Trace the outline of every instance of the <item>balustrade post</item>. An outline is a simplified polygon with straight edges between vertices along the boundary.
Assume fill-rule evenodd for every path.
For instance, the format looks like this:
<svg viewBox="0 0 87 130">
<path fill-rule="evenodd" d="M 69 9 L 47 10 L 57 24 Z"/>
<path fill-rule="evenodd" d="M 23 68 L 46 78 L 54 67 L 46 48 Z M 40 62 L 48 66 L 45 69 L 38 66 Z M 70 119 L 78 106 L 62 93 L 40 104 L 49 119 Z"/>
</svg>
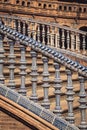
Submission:
<svg viewBox="0 0 87 130">
<path fill-rule="evenodd" d="M 21 94 L 24 96 L 26 96 L 26 90 L 25 83 L 26 69 L 26 60 L 25 55 L 26 47 L 22 45 L 20 46 L 21 54 L 20 67 L 20 72 L 21 80 L 21 84 L 19 92 Z"/>
<path fill-rule="evenodd" d="M 14 50 L 14 46 L 15 42 L 11 40 L 9 40 L 10 52 L 9 57 L 8 55 L 9 61 L 9 68 L 8 66 L 9 70 L 10 78 L 9 80 L 8 87 L 12 88 L 10 89 L 15 89 L 15 85 L 14 76 L 14 72 L 15 66 L 14 65 L 15 63 L 14 58 L 15 60 Z"/>
<path fill-rule="evenodd" d="M 55 74 L 54 84 L 55 82 L 54 86 L 55 90 L 54 94 L 55 93 L 56 102 L 56 106 L 54 111 L 52 111 L 60 117 L 62 116 L 61 113 L 62 113 L 62 109 L 60 103 L 61 89 L 61 83 L 62 81 L 60 77 L 60 65 L 58 63 L 54 62 Z"/>
<path fill-rule="evenodd" d="M 42 42 L 44 46 L 45 44 L 45 25 L 42 25 Z"/>
<path fill-rule="evenodd" d="M 72 80 L 72 74 L 71 69 L 70 71 L 67 67 L 66 69 L 67 77 L 67 88 L 66 86 L 67 92 L 66 91 L 67 98 L 68 112 L 68 117 L 67 115 L 66 120 L 72 124 L 74 124 L 75 120 L 73 110 L 73 104 L 74 96 L 73 98 L 74 94 Z"/>
<path fill-rule="evenodd" d="M 65 36 L 64 29 L 62 29 L 62 49 L 65 49 Z"/>
<path fill-rule="evenodd" d="M 48 58 L 44 56 L 43 55 L 42 61 L 43 59 L 43 75 L 42 73 L 43 77 L 43 85 L 42 85 L 44 93 L 44 99 L 41 105 L 45 108 L 48 109 L 50 108 L 50 103 L 48 97 L 48 95 L 49 85 L 50 87 L 49 82 L 49 78 L 48 65 Z"/>
<path fill-rule="evenodd" d="M 35 41 L 36 40 L 36 36 L 35 27 L 35 23 L 32 23 L 32 37 Z"/>
<path fill-rule="evenodd" d="M 51 31 L 50 38 L 51 46 L 54 47 L 54 27 L 51 27 Z"/>
<path fill-rule="evenodd" d="M 71 50 L 74 51 L 75 51 L 75 37 L 74 32 L 71 32 Z"/>
<path fill-rule="evenodd" d="M 71 49 L 70 48 L 70 40 L 69 31 L 67 29 L 67 50 Z"/>
<path fill-rule="evenodd" d="M 55 38 L 55 46 L 56 48 L 60 48 L 59 41 L 60 41 L 60 37 L 59 34 L 60 36 L 59 32 L 59 28 L 56 29 Z"/>
<path fill-rule="evenodd" d="M 47 26 L 47 45 L 50 45 L 50 28 L 51 27 Z"/>
<path fill-rule="evenodd" d="M 23 34 L 24 36 L 26 31 L 25 28 L 25 22 L 23 22 Z"/>
<path fill-rule="evenodd" d="M 85 36 L 83 34 L 83 53 L 85 56 L 86 52 L 86 45 Z"/>
<path fill-rule="evenodd" d="M 38 77 L 37 68 L 37 61 L 36 63 L 37 57 L 37 53 L 36 52 L 32 50 L 30 53 L 31 53 L 32 61 L 32 66 L 30 75 L 32 76 L 31 83 L 32 81 L 32 95 L 30 96 L 30 100 L 34 100 L 32 101 L 37 102 L 38 98 L 37 93 L 37 89 L 36 91 L 37 87 L 37 75 Z"/>
<path fill-rule="evenodd" d="M 38 23 L 37 34 L 37 41 L 40 42 L 40 25 Z"/>
<path fill-rule="evenodd" d="M 80 88 L 79 98 L 80 97 L 79 101 L 80 105 L 79 107 L 81 114 L 81 122 L 79 126 L 80 130 L 86 130 L 87 128 L 87 123 L 86 116 L 87 118 L 86 110 L 87 112 L 87 107 L 86 102 L 87 104 L 87 100 L 86 97 L 87 99 L 86 95 L 87 97 L 85 89 L 84 76 L 83 78 L 80 74 L 79 76 Z"/>
<path fill-rule="evenodd" d="M 16 32 L 16 21 L 17 20 L 13 19 L 13 28 Z"/>
<path fill-rule="evenodd" d="M 77 52 L 80 52 L 80 41 L 79 34 L 76 34 L 76 48 Z"/>
<path fill-rule="evenodd" d="M 21 24 L 20 26 L 21 23 L 19 19 L 18 22 L 18 32 L 21 32 Z"/>
<path fill-rule="evenodd" d="M 4 80 L 5 80 L 3 73 L 4 60 L 4 56 L 5 58 L 4 53 L 3 41 L 3 37 L 0 33 L 0 83 L 4 84 Z"/>
<path fill-rule="evenodd" d="M 28 37 L 31 37 L 30 32 L 30 23 L 28 23 Z"/>
</svg>

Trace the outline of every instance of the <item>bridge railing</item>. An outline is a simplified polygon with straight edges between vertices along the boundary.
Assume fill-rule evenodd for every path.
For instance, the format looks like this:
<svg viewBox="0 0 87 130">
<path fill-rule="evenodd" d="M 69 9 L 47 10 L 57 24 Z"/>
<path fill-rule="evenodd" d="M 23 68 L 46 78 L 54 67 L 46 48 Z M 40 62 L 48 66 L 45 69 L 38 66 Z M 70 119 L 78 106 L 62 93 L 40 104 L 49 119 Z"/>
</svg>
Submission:
<svg viewBox="0 0 87 130">
<path fill-rule="evenodd" d="M 0 17 L 5 25 L 6 25 L 23 34 L 27 36 L 31 37 L 35 40 L 37 40 L 37 41 L 42 43 L 43 45 L 47 45 L 51 47 L 51 46 L 58 49 L 70 51 L 78 53 L 85 55 L 87 54 L 87 33 L 76 29 L 71 28 L 64 26 L 60 26 L 59 24 L 53 23 L 48 23 L 36 20 L 25 18 L 23 18 L 15 16 L 7 16 L 9 15 L 4 16 L 0 15 Z"/>
<path fill-rule="evenodd" d="M 50 109 L 49 91 L 50 87 L 51 78 L 49 78 L 50 74 L 48 69 L 49 67 L 48 63 L 49 59 L 53 59 L 55 72 L 53 82 L 53 89 L 51 88 L 54 92 L 55 98 L 55 108 L 51 111 L 57 115 L 62 118 L 62 108 L 60 104 L 61 104 L 61 96 L 62 90 L 61 92 L 62 86 L 61 86 L 63 78 L 62 80 L 61 78 L 60 67 L 62 64 L 66 69 L 67 82 L 66 89 L 66 97 L 65 102 L 67 102 L 68 112 L 67 116 L 64 118 L 73 125 L 75 123 L 75 119 L 73 102 L 75 101 L 74 94 L 75 93 L 74 90 L 72 78 L 72 73 L 74 73 L 76 71 L 78 74 L 80 86 L 80 91 L 78 96 L 79 100 L 76 102 L 79 102 L 79 111 L 81 115 L 81 121 L 78 127 L 79 127 L 80 130 L 84 130 L 87 129 L 86 113 L 87 109 L 86 102 L 87 104 L 86 96 L 87 98 L 86 92 L 85 83 L 87 75 L 87 67 L 83 66 L 75 61 L 73 61 L 63 55 L 54 49 L 52 49 L 49 47 L 38 42 L 27 36 L 25 36 L 18 32 L 13 30 L 6 26 L 4 26 L 1 22 L 0 25 L 0 83 L 4 84 L 5 83 L 6 83 L 8 87 L 15 90 L 17 86 L 18 81 L 18 79 L 16 83 L 14 72 L 14 70 L 18 68 L 18 66 L 16 66 L 16 59 L 15 55 L 16 53 L 14 50 L 14 48 L 16 41 L 19 42 L 20 46 L 20 53 L 21 57 L 20 61 L 17 61 L 20 65 L 19 70 L 20 68 L 19 78 L 20 76 L 20 84 L 18 92 L 24 96 L 27 96 L 26 79 L 26 75 L 27 77 L 31 76 L 31 80 L 30 81 L 32 84 L 32 94 L 29 96 L 30 100 L 35 101 L 33 102 L 38 102 L 37 87 L 38 80 L 37 78 L 39 73 L 37 69 L 37 57 L 38 53 L 41 53 L 43 56 L 42 60 L 43 62 L 43 71 L 42 75 L 40 74 L 42 77 L 43 98 L 43 102 L 41 102 L 41 105 L 46 109 Z M 30 46 L 31 48 L 31 53 L 30 51 L 32 61 L 31 70 L 31 71 L 28 75 L 26 70 L 28 66 L 27 65 L 25 53 L 26 53 L 26 47 L 27 47 Z M 9 47 L 10 51 L 8 57 L 4 54 L 4 46 L 3 41 L 6 35 L 7 39 L 8 44 L 9 42 Z M 8 67 L 9 71 L 9 79 L 7 80 L 7 76 L 6 78 L 3 73 L 3 69 L 5 68 Z M 6 59 L 9 58 L 9 61 Z M 28 80 L 29 82 L 29 77 Z M 6 80 L 8 81 L 7 83 Z"/>
</svg>

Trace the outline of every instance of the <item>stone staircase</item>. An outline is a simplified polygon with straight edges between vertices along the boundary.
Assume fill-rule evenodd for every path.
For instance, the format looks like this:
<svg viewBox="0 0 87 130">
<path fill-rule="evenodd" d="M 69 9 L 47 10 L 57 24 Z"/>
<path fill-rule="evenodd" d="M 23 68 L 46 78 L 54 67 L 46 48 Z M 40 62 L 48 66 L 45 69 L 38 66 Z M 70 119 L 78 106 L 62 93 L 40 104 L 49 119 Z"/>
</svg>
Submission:
<svg viewBox="0 0 87 130">
<path fill-rule="evenodd" d="M 50 109 L 52 112 L 53 110 L 55 114 L 58 114 L 56 110 L 55 112 L 56 101 L 55 103 L 55 89 L 54 85 L 55 75 L 54 61 L 51 59 L 50 58 L 48 63 L 49 77 L 49 91 L 48 93 L 49 97 Z M 79 105 L 80 105 L 78 101 L 79 99 L 80 85 L 78 77 L 78 73 L 77 72 L 73 72 L 72 77 L 73 86 L 74 94 L 74 100 L 73 105 L 75 121 L 75 125 L 78 126 L 80 123 L 80 114 Z M 66 96 L 67 78 L 66 69 L 65 67 L 61 65 L 60 68 L 60 79 L 62 80 L 61 87 L 61 92 L 59 92 L 61 96 L 60 101 L 61 99 L 61 105 L 60 103 L 61 109 L 62 116 L 67 117 L 68 111 L 67 101 L 64 99 L 68 97 Z M 43 87 L 42 88 L 43 80 L 43 75 L 42 77 L 43 69 L 43 65 L 42 58 L 43 56 L 39 53 L 37 57 L 37 62 L 38 74 L 40 74 L 36 77 L 38 78 L 37 83 L 37 89 L 36 89 L 38 97 L 39 104 L 41 104 L 44 98 Z M 31 52 L 31 48 L 27 47 L 26 50 L 26 71 L 27 73 L 25 83 L 26 88 L 27 92 L 27 98 L 30 98 L 32 94 L 32 85 L 30 73 L 31 73 L 32 59 L 30 52 Z M 15 44 L 14 49 L 15 56 L 16 56 L 15 60 L 15 64 L 16 68 L 15 68 L 14 72 L 16 91 L 19 91 L 20 89 L 21 83 L 20 76 L 19 71 L 20 73 L 20 60 L 21 58 L 20 45 Z M 4 44 L 5 56 L 4 61 L 5 61 L 4 65 L 5 65 L 4 69 L 5 83 L 8 87 L 9 81 L 9 68 L 8 70 L 9 64 L 9 58 L 8 58 L 10 50 L 9 49 L 9 44 L 5 43 Z M 87 93 L 87 80 L 85 83 L 85 89 Z M 87 111 L 86 109 L 86 113 L 87 115 Z"/>
</svg>

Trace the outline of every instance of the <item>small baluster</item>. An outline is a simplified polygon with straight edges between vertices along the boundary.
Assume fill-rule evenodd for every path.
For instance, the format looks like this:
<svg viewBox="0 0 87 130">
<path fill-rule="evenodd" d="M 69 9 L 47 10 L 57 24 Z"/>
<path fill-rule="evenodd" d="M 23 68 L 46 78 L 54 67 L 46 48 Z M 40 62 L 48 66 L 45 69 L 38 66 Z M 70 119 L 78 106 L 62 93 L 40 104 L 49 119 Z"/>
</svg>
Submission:
<svg viewBox="0 0 87 130">
<path fill-rule="evenodd" d="M 69 31 L 67 29 L 67 48 L 69 51 L 70 47 L 70 40 Z"/>
<path fill-rule="evenodd" d="M 85 36 L 83 34 L 83 53 L 85 56 L 86 52 L 86 45 Z"/>
<path fill-rule="evenodd" d="M 56 30 L 55 35 L 55 47 L 58 48 L 59 48 L 59 38 L 58 40 L 59 36 L 59 28 L 56 28 L 55 32 Z"/>
<path fill-rule="evenodd" d="M 37 35 L 37 41 L 40 42 L 40 25 L 38 23 Z"/>
<path fill-rule="evenodd" d="M 75 37 L 74 32 L 71 32 L 71 50 L 74 51 L 75 51 Z"/>
<path fill-rule="evenodd" d="M 15 60 L 14 49 L 14 43 L 15 45 L 14 41 L 10 40 L 9 39 L 10 52 L 9 57 L 8 55 L 9 61 L 9 68 L 8 66 L 9 70 L 10 78 L 9 80 L 8 87 L 12 88 L 10 89 L 15 89 L 15 85 L 14 76 L 14 72 L 15 66 L 14 65 L 15 63 L 14 58 Z"/>
<path fill-rule="evenodd" d="M 25 22 L 23 22 L 23 34 L 25 35 L 26 30 L 25 29 Z"/>
<path fill-rule="evenodd" d="M 37 75 L 38 77 L 37 68 L 37 61 L 36 63 L 37 57 L 37 53 L 36 52 L 32 50 L 30 53 L 31 53 L 32 61 L 32 66 L 30 75 L 32 76 L 32 80 L 31 78 L 32 84 L 32 94 L 30 98 L 30 100 L 34 100 L 32 101 L 37 102 L 38 98 L 37 93 L 37 89 L 36 91 L 37 87 Z"/>
<path fill-rule="evenodd" d="M 50 38 L 51 42 L 50 40 L 51 43 L 51 46 L 55 47 L 54 46 L 54 27 L 51 27 L 51 31 Z"/>
<path fill-rule="evenodd" d="M 76 34 L 76 48 L 77 52 L 80 52 L 80 39 L 79 34 Z"/>
<path fill-rule="evenodd" d="M 50 45 L 50 28 L 51 27 L 47 26 L 47 45 Z"/>
<path fill-rule="evenodd" d="M 32 37 L 35 41 L 36 40 L 36 36 L 35 27 L 35 23 L 32 23 Z"/>
<path fill-rule="evenodd" d="M 21 94 L 24 96 L 26 96 L 26 91 L 25 82 L 26 70 L 25 72 L 26 68 L 26 62 L 25 53 L 26 49 L 25 46 L 22 45 L 20 46 L 21 54 L 20 67 L 20 72 L 21 80 L 21 84 L 19 92 Z"/>
<path fill-rule="evenodd" d="M 12 19 L 8 19 L 8 25 L 11 29 L 12 27 Z"/>
<path fill-rule="evenodd" d="M 65 36 L 64 29 L 62 29 L 62 49 L 65 49 Z"/>
<path fill-rule="evenodd" d="M 30 23 L 28 23 L 28 37 L 31 37 L 30 32 Z"/>
<path fill-rule="evenodd" d="M 15 19 L 12 19 L 12 27 L 15 31 L 16 30 Z"/>
<path fill-rule="evenodd" d="M 80 87 L 80 91 L 79 95 L 80 99 L 79 100 L 80 104 L 79 108 L 81 113 L 81 122 L 79 126 L 80 130 L 87 130 L 87 125 L 86 116 L 87 118 L 86 112 L 87 108 L 86 103 L 87 103 L 86 96 L 85 86 L 84 79 L 85 78 L 80 75 L 79 76 Z"/>
<path fill-rule="evenodd" d="M 44 99 L 41 105 L 45 108 L 48 109 L 50 108 L 50 103 L 48 97 L 48 95 L 49 85 L 50 87 L 49 82 L 49 78 L 48 65 L 48 58 L 46 57 L 44 57 L 42 58 L 43 62 L 43 75 L 42 73 L 43 77 L 43 85 L 42 85 L 44 93 Z"/>
<path fill-rule="evenodd" d="M 45 44 L 45 25 L 42 25 L 42 42 L 44 46 Z"/>
<path fill-rule="evenodd" d="M 0 83 L 4 84 L 4 80 L 5 80 L 3 73 L 4 58 L 5 56 L 4 57 L 4 52 L 3 41 L 3 37 L 0 33 Z"/>
<path fill-rule="evenodd" d="M 68 111 L 68 117 L 67 115 L 66 120 L 72 124 L 74 124 L 75 120 L 73 110 L 73 100 L 74 100 L 73 96 L 74 94 L 72 80 L 72 74 L 71 70 L 67 69 L 66 68 L 67 78 L 67 88 L 66 86 L 67 92 L 66 93 L 67 97 Z"/>
<path fill-rule="evenodd" d="M 60 34 L 59 29 L 58 27 L 57 39 L 58 39 L 57 42 L 57 47 L 60 48 Z"/>
<path fill-rule="evenodd" d="M 20 24 L 21 24 L 19 19 L 18 21 L 18 32 L 21 32 L 21 28 Z"/>
<path fill-rule="evenodd" d="M 54 83 L 55 93 L 54 91 L 56 100 L 56 106 L 54 111 L 52 111 L 60 117 L 63 115 L 61 115 L 62 111 L 60 104 L 61 88 L 61 83 L 62 81 L 60 77 L 60 67 L 58 63 L 54 62 L 55 73 L 55 77 L 54 81 L 55 85 Z"/>
</svg>

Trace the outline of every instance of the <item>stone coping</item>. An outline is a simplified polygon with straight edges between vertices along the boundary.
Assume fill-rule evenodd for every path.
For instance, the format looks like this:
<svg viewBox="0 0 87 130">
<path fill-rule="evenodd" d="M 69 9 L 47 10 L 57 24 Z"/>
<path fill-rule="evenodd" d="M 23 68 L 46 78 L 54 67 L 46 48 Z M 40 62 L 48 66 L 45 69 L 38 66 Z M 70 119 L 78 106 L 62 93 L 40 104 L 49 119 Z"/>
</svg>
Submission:
<svg viewBox="0 0 87 130">
<path fill-rule="evenodd" d="M 47 110 L 38 104 L 33 102 L 34 101 L 29 100 L 28 98 L 21 95 L 15 91 L 9 88 L 4 85 L 0 84 L 0 95 L 1 95 L 9 99 L 14 102 L 30 111 L 40 117 L 46 121 L 50 123 L 61 130 L 79 130 L 76 126 L 72 125 L 65 120 L 52 113 L 50 110 Z"/>
</svg>

